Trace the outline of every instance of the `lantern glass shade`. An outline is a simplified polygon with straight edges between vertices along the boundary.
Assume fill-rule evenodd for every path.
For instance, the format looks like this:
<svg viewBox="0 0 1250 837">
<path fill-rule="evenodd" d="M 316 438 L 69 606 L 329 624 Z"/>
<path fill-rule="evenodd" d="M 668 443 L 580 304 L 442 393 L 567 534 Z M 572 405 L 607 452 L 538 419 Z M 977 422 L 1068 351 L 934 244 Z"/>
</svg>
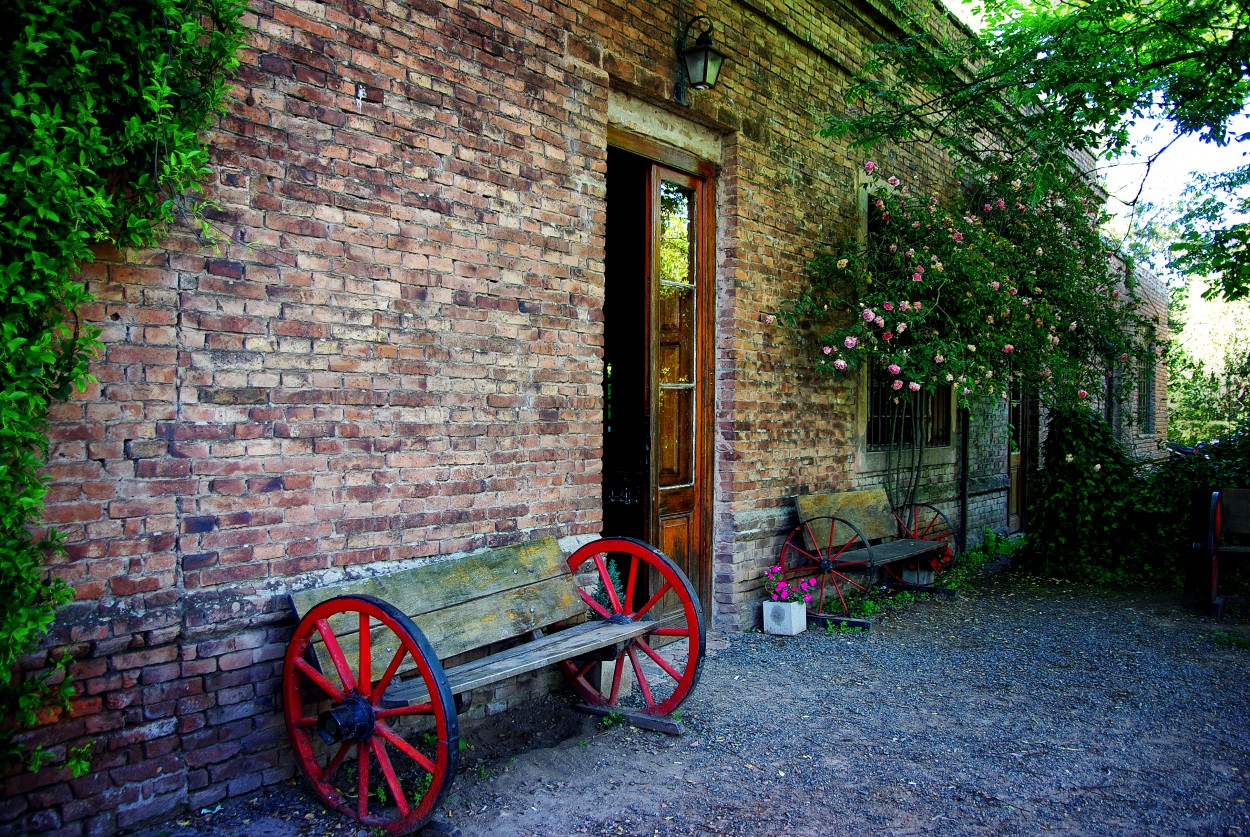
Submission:
<svg viewBox="0 0 1250 837">
<path fill-rule="evenodd" d="M 681 55 L 691 87 L 696 90 L 707 90 L 715 85 L 726 55 L 712 46 L 710 37 L 706 33 L 698 39 L 695 45 L 682 51 Z"/>
</svg>

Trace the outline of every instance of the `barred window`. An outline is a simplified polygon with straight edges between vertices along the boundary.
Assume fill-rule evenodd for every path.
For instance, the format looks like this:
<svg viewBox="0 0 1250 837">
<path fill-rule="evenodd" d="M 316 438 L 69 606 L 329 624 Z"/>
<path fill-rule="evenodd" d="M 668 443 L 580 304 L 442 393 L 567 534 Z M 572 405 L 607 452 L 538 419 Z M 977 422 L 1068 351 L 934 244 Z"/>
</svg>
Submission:
<svg viewBox="0 0 1250 837">
<path fill-rule="evenodd" d="M 951 442 L 951 420 L 952 390 L 948 387 L 941 387 L 935 392 L 923 392 L 910 399 L 892 389 L 893 378 L 881 367 L 870 367 L 868 378 L 868 406 L 867 445 L 869 450 L 882 450 L 890 447 L 894 440 L 896 430 L 903 446 L 910 446 L 914 443 L 915 425 L 913 411 L 917 402 L 922 406 L 921 431 L 924 435 L 924 446 L 929 447 L 949 446 Z M 897 397 L 900 403 L 894 403 Z"/>
</svg>

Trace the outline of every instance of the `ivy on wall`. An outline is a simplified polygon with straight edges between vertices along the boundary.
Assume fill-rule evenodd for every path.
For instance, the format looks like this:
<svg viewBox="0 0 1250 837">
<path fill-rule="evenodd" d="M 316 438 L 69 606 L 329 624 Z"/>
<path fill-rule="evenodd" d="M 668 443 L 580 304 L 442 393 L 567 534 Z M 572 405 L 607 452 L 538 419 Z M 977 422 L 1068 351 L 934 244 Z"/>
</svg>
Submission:
<svg viewBox="0 0 1250 837">
<path fill-rule="evenodd" d="M 23 752 L 14 732 L 35 722 L 39 708 L 51 697 L 67 698 L 68 687 L 49 674 L 23 678 L 15 671 L 19 658 L 37 648 L 52 622 L 56 606 L 73 598 L 67 584 L 44 577 L 43 558 L 60 543 L 56 533 L 32 534 L 42 512 L 45 487 L 39 472 L 48 446 L 44 435 L 48 407 L 89 382 L 88 363 L 99 349 L 98 330 L 81 323 L 75 311 L 89 296 L 75 275 L 77 264 L 92 257 L 91 245 L 105 241 L 124 248 L 153 246 L 167 223 L 177 217 L 198 218 L 192 194 L 207 173 L 208 151 L 198 135 L 221 108 L 242 39 L 240 0 L 11 0 L 0 45 L 0 398 L 0 550 L 0 710 L 0 763 L 21 759 Z"/>
</svg>

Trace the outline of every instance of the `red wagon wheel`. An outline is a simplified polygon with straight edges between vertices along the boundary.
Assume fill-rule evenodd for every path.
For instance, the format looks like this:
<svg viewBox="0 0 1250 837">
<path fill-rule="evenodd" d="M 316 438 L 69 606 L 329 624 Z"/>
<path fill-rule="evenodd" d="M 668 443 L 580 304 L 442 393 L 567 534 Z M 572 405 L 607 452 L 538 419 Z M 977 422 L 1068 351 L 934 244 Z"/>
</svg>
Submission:
<svg viewBox="0 0 1250 837">
<path fill-rule="evenodd" d="M 325 804 L 368 827 L 390 834 L 406 834 L 424 825 L 450 787 L 455 771 L 459 745 L 458 724 L 451 693 L 437 657 L 421 631 L 397 608 L 375 597 L 359 595 L 332 598 L 315 606 L 302 619 L 288 645 L 284 666 L 283 694 L 286 725 L 300 771 Z M 384 699 L 384 692 L 405 672 L 423 682 L 428 699 L 415 705 L 393 706 Z"/>
<path fill-rule="evenodd" d="M 818 622 L 870 615 L 865 609 L 865 600 L 870 598 L 876 586 L 877 568 L 873 566 L 871 546 L 860 530 L 847 520 L 826 516 L 805 519 L 789 533 L 783 545 L 778 562 L 787 581 L 799 583 L 806 579 L 814 579 L 818 584 L 809 588 L 812 598 L 807 607 L 808 616 Z"/>
<path fill-rule="evenodd" d="M 935 551 L 914 561 L 900 562 L 900 567 L 888 567 L 887 571 L 898 580 L 908 585 L 931 586 L 933 577 L 949 568 L 955 556 L 956 538 L 954 529 L 948 517 L 940 509 L 928 504 L 917 503 L 900 506 L 892 511 L 898 528 L 898 538 L 931 541 L 935 543 Z"/>
<path fill-rule="evenodd" d="M 597 581 L 578 591 L 596 617 L 621 624 L 654 620 L 657 628 L 627 642 L 608 658 L 565 660 L 559 664 L 575 692 L 587 703 L 634 709 L 652 715 L 668 715 L 681 705 L 697 683 L 706 648 L 706 637 L 701 605 L 689 579 L 670 558 L 642 542 L 631 538 L 605 538 L 585 545 L 570 556 L 569 565 L 574 577 L 590 573 Z M 598 677 L 601 663 L 612 662 L 611 677 Z"/>
</svg>

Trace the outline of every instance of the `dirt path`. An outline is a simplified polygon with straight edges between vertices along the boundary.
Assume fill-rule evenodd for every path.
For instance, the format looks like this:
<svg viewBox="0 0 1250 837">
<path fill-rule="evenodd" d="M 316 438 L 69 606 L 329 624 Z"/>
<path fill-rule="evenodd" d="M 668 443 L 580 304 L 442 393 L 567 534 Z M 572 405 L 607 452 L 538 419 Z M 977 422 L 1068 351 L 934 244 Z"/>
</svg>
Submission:
<svg viewBox="0 0 1250 837">
<path fill-rule="evenodd" d="M 913 834 L 1250 835 L 1250 652 L 1237 638 L 1250 637 L 1250 620 L 1226 617 L 1218 623 L 1182 612 L 1172 595 L 1106 594 L 1004 577 L 956 600 L 933 600 L 884 617 L 870 635 L 808 634 L 786 640 L 753 633 L 731 636 L 708 662 L 699 688 L 682 710 L 687 733 L 681 738 L 602 724 L 548 703 L 489 719 L 494 734 L 469 729 L 470 750 L 442 813 L 444 830 L 473 835 Z M 232 803 L 213 815 L 194 814 L 142 832 L 142 837 L 356 834 L 359 830 L 324 811 L 295 785 Z"/>
</svg>

